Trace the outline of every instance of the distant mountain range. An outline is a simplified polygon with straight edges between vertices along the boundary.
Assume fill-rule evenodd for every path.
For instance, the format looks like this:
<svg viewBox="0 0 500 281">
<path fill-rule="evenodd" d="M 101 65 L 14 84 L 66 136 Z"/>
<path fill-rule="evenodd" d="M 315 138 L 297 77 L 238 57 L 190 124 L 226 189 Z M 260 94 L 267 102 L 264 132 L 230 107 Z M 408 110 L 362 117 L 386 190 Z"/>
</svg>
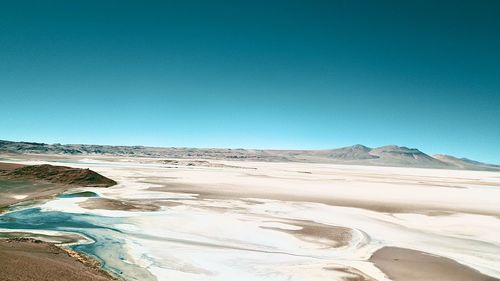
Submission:
<svg viewBox="0 0 500 281">
<path fill-rule="evenodd" d="M 332 163 L 341 164 L 366 165 L 386 166 L 453 169 L 500 171 L 500 166 L 447 155 L 438 155 L 430 156 L 417 149 L 391 145 L 374 148 L 359 145 L 327 150 L 272 150 L 201 148 L 188 148 L 129 146 L 92 145 L 76 144 L 51 144 L 28 142 L 0 141 L 0 153 L 23 153 L 48 154 L 93 155 L 140 156 L 146 157 L 167 158 L 197 159 L 240 160 L 253 161 L 286 162 Z"/>
</svg>

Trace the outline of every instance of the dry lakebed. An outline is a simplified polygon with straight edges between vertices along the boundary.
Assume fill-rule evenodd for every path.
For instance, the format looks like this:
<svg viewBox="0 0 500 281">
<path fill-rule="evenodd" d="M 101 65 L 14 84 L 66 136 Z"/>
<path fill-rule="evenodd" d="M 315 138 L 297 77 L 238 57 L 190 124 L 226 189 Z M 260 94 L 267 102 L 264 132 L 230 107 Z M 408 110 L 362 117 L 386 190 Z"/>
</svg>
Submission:
<svg viewBox="0 0 500 281">
<path fill-rule="evenodd" d="M 324 280 L 467 281 L 500 280 L 500 172 L 384 167 L 326 164 L 205 160 L 189 161 L 140 157 L 21 155 L 2 155 L 3 170 L 19 169 L 23 165 L 43 165 L 47 164 L 92 170 L 118 183 L 110 186 L 79 186 L 66 182 L 30 182 L 0 178 L 0 204 L 3 208 L 0 217 L 0 280 L 164 280 L 277 281 Z M 26 269 L 25 274 L 15 279 L 12 269 L 21 266 Z M 30 268 L 37 264 L 46 266 L 37 275 L 30 275 Z"/>
</svg>

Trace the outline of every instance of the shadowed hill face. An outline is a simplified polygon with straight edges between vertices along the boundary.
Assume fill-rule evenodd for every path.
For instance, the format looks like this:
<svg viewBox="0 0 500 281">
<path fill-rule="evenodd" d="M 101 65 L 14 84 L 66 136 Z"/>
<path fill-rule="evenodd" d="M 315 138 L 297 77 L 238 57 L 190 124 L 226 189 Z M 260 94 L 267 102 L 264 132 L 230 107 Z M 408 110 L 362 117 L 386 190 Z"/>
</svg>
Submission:
<svg viewBox="0 0 500 281">
<path fill-rule="evenodd" d="M 60 166 L 56 166 L 46 164 L 42 165 L 26 166 L 3 172 L 3 175 L 10 179 L 35 180 L 42 180 L 54 183 L 71 184 L 73 185 L 86 186 L 109 187 L 117 184 L 114 180 L 108 178 L 88 169 L 83 169 Z"/>
<path fill-rule="evenodd" d="M 324 152 L 325 155 L 328 155 L 329 159 L 338 163 L 347 162 L 353 164 L 362 164 L 388 166 L 416 167 L 431 168 L 455 168 L 451 164 L 445 163 L 426 154 L 417 149 L 397 146 L 393 145 L 384 146 L 376 148 L 371 148 L 361 145 L 354 145 Z"/>
<path fill-rule="evenodd" d="M 392 146 L 385 146 L 376 148 L 371 151 L 370 154 L 378 156 L 382 160 L 388 162 L 392 162 L 403 165 L 406 164 L 413 164 L 424 167 L 448 168 L 452 166 L 445 163 L 426 154 L 422 152 L 417 149 L 404 147 Z"/>
<path fill-rule="evenodd" d="M 334 158 L 332 159 L 353 160 L 375 159 L 379 157 L 378 156 L 370 154 L 371 148 L 361 145 L 357 145 L 331 150 L 329 157 Z"/>
</svg>

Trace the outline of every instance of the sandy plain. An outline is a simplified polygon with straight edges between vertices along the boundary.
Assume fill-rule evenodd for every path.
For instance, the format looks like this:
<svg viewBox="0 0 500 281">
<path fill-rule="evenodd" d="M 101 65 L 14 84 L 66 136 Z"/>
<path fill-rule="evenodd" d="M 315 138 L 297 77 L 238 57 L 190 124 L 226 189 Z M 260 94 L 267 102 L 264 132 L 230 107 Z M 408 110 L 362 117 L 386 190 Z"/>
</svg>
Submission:
<svg viewBox="0 0 500 281">
<path fill-rule="evenodd" d="M 119 229 L 127 262 L 151 272 L 150 280 L 397 280 L 498 280 L 500 273 L 500 173 L 491 172 L 316 164 L 211 161 L 214 165 L 184 166 L 151 158 L 98 157 L 15 156 L 10 161 L 24 164 L 57 163 L 83 168 L 90 168 L 117 181 L 118 185 L 107 189 L 87 188 L 78 190 L 95 192 L 100 198 L 58 198 L 39 204 L 42 210 L 121 218 L 122 222 L 112 227 Z M 104 252 L 100 258 L 120 269 L 122 265 Z M 131 274 L 123 277 L 130 280 L 141 280 Z M 463 275 L 470 279 L 456 279 Z"/>
</svg>

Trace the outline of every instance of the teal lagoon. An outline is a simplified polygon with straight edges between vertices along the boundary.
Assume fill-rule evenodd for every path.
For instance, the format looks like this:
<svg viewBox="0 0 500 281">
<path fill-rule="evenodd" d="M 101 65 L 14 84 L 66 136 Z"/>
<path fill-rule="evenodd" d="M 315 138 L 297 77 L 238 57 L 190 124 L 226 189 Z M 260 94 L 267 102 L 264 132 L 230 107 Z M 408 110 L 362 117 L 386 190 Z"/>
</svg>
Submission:
<svg viewBox="0 0 500 281">
<path fill-rule="evenodd" d="M 60 194 L 55 197 L 60 198 L 81 198 L 81 197 L 85 198 L 94 197 L 99 197 L 97 196 L 99 195 L 94 192 L 88 191 L 84 191 L 82 192 L 70 193 L 66 193 Z"/>
<path fill-rule="evenodd" d="M 124 248 L 127 234 L 112 226 L 126 222 L 124 218 L 107 217 L 89 214 L 82 214 L 68 213 L 56 211 L 44 211 L 37 207 L 27 209 L 6 213 L 0 216 L 0 229 L 16 231 L 43 230 L 58 231 L 76 233 L 84 236 L 92 241 L 91 243 L 79 244 L 67 246 L 72 250 L 83 253 L 96 259 L 101 263 L 102 268 L 113 274 L 126 280 L 152 280 L 151 275 L 146 269 L 139 267 L 127 262 L 126 252 Z"/>
</svg>

